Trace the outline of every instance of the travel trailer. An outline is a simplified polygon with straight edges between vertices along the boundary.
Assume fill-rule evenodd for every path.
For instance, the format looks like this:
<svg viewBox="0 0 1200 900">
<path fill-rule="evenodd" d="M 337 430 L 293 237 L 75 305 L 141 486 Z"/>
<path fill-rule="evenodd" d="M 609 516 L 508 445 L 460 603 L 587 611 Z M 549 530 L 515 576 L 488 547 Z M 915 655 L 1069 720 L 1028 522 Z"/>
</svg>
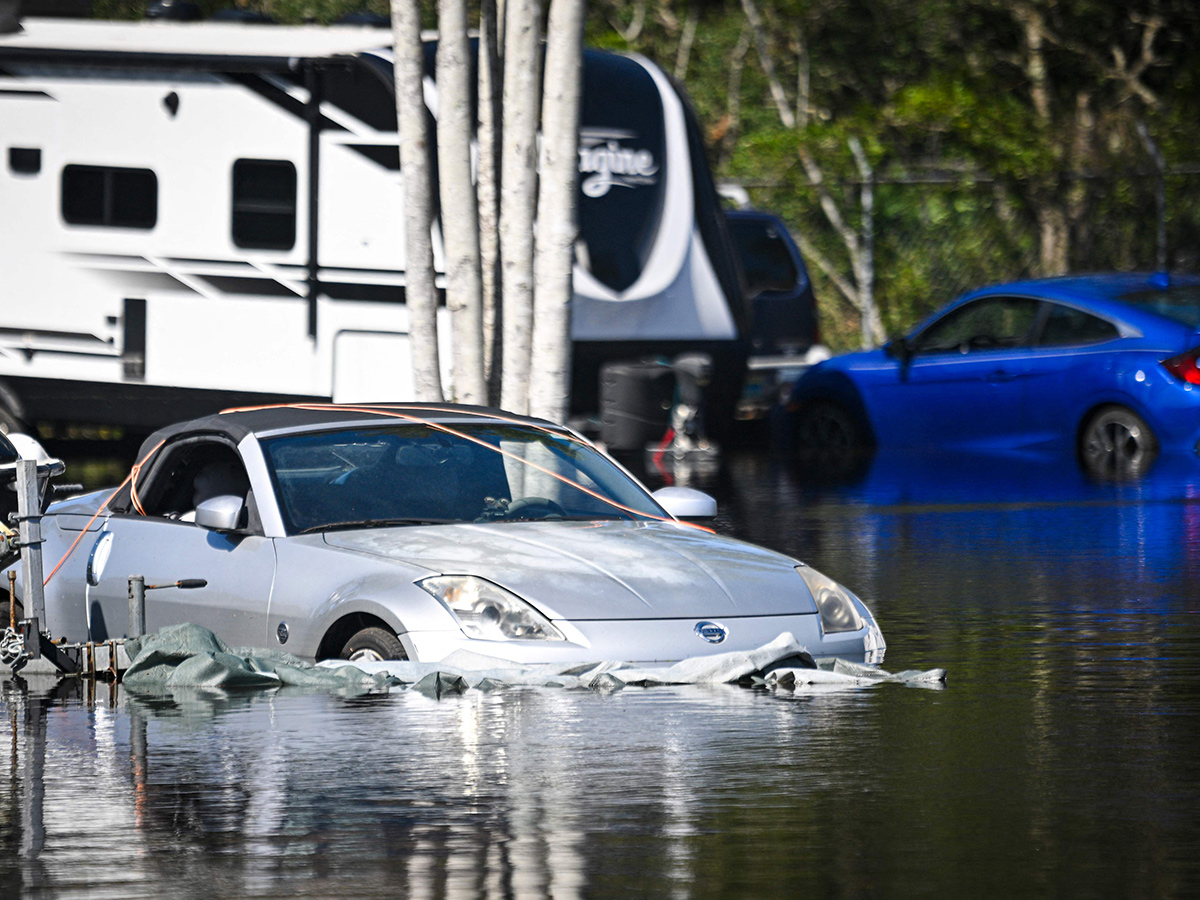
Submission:
<svg viewBox="0 0 1200 900">
<path fill-rule="evenodd" d="M 389 33 L 368 27 L 260 26 L 223 22 L 114 22 L 26 18 L 21 31 L 0 37 L 0 393 L 0 422 L 96 422 L 142 430 L 224 407 L 286 401 L 376 401 L 411 399 L 409 320 L 404 300 L 404 221 Z M 598 371 L 606 361 L 701 351 L 715 360 L 711 403 L 733 409 L 749 349 L 748 299 L 694 116 L 671 81 L 648 59 L 589 50 L 585 62 L 579 160 L 580 236 L 573 295 L 573 413 L 598 410 Z M 425 93 L 432 117 L 437 109 L 431 44 Z"/>
</svg>

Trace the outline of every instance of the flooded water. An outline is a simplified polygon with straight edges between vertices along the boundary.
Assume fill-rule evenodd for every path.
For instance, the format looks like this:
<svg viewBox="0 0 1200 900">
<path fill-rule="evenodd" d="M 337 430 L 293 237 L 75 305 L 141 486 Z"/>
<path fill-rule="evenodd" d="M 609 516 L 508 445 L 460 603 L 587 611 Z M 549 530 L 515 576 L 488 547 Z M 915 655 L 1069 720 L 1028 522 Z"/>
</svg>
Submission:
<svg viewBox="0 0 1200 900">
<path fill-rule="evenodd" d="M 9 898 L 864 897 L 1179 897 L 1200 889 L 1200 463 L 1163 459 L 1141 483 L 1092 484 L 1067 463 L 1036 459 L 878 459 L 850 484 L 817 484 L 763 457 L 739 454 L 714 475 L 679 477 L 720 497 L 722 530 L 800 557 L 851 587 L 872 606 L 888 640 L 886 669 L 947 667 L 944 691 L 885 685 L 847 692 L 796 693 L 731 687 L 629 689 L 607 694 L 519 688 L 430 699 L 409 690 L 358 697 L 298 692 L 140 697 L 104 686 L 6 681 L 0 711 L 0 900 Z"/>
</svg>

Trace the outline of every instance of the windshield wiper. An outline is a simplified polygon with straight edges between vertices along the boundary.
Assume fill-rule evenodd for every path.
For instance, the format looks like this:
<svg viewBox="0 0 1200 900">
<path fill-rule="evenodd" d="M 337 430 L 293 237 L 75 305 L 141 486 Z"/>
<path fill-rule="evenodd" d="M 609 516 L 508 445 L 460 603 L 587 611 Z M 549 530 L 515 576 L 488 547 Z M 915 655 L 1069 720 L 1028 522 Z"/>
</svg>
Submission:
<svg viewBox="0 0 1200 900">
<path fill-rule="evenodd" d="M 525 516 L 518 515 L 512 516 L 501 516 L 489 519 L 475 520 L 480 523 L 495 524 L 542 522 L 616 521 L 642 521 L 631 516 L 618 513 L 609 514 L 599 513 L 597 514 L 576 514 L 536 516 L 535 515 Z"/>
<path fill-rule="evenodd" d="M 380 518 L 357 520 L 351 520 L 320 524 L 303 529 L 298 534 L 304 534 L 336 530 L 346 530 L 358 528 L 366 528 L 449 524 L 463 521 L 458 519 L 436 518 L 403 517 L 399 518 Z"/>
</svg>

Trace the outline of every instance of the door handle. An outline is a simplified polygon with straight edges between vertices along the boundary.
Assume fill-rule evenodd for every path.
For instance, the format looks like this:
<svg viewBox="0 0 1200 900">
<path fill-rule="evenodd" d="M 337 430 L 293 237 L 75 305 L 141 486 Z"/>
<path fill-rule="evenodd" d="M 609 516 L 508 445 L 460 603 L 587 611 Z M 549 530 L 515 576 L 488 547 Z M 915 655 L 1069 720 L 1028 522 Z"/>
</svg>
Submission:
<svg viewBox="0 0 1200 900">
<path fill-rule="evenodd" d="M 986 376 L 985 380 L 990 383 L 1004 383 L 1013 381 L 1015 376 L 999 368 Z"/>
</svg>

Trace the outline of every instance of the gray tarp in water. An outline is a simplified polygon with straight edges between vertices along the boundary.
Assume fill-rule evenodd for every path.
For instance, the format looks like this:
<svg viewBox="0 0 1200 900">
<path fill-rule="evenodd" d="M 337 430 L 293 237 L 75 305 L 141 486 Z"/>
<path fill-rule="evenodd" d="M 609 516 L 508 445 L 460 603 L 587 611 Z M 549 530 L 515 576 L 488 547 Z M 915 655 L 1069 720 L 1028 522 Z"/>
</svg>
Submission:
<svg viewBox="0 0 1200 900">
<path fill-rule="evenodd" d="M 149 691 L 179 687 L 264 688 L 288 685 L 337 688 L 354 687 L 366 689 L 380 688 L 401 682 L 384 674 L 369 673 L 345 663 L 338 667 L 317 667 L 287 653 L 259 648 L 231 648 L 210 631 L 199 626 L 185 624 L 162 629 L 158 633 L 126 642 L 126 650 L 133 660 L 121 679 L 126 688 Z"/>
<path fill-rule="evenodd" d="M 192 625 L 179 625 L 125 645 L 133 660 L 123 680 L 129 689 L 149 691 L 179 687 L 264 688 L 288 685 L 369 690 L 404 684 L 432 696 L 520 685 L 610 691 L 629 685 L 720 684 L 742 682 L 790 689 L 857 687 L 889 682 L 937 688 L 946 682 L 944 669 L 889 673 L 878 668 L 835 660 L 815 661 L 789 633 L 755 650 L 691 658 L 669 666 L 649 667 L 610 662 L 564 665 L 522 665 L 461 650 L 437 663 L 394 661 L 345 663 L 331 660 L 314 666 L 284 652 L 261 649 L 230 648 L 208 630 Z"/>
</svg>

